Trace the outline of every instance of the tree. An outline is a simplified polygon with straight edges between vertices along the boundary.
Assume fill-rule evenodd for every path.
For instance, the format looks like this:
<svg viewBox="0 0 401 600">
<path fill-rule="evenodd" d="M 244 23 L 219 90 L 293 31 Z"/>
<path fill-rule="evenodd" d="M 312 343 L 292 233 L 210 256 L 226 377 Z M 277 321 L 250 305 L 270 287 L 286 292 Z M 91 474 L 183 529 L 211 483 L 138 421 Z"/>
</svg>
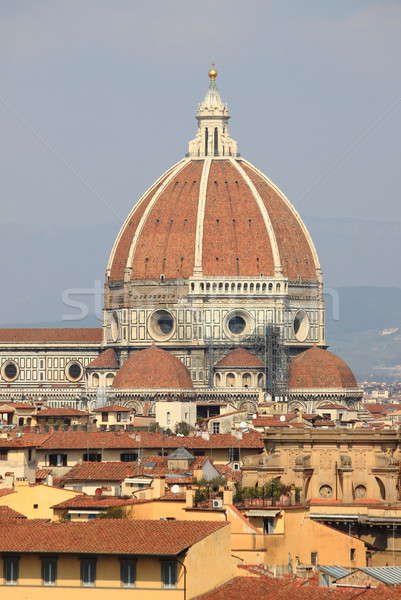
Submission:
<svg viewBox="0 0 401 600">
<path fill-rule="evenodd" d="M 175 427 L 175 433 L 177 434 L 181 434 L 185 436 L 187 436 L 193 431 L 193 427 L 186 422 L 184 421 L 180 421 L 182 422 L 177 423 Z"/>
</svg>

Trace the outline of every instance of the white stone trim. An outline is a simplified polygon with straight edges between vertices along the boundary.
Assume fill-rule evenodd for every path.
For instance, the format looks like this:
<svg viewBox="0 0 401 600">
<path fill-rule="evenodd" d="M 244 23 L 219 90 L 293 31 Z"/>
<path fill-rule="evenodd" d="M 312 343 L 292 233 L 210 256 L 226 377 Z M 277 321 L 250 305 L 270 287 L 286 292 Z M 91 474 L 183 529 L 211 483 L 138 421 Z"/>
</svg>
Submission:
<svg viewBox="0 0 401 600">
<path fill-rule="evenodd" d="M 157 191 L 155 193 L 146 208 L 140 220 L 131 243 L 125 270 L 124 281 L 131 280 L 131 270 L 130 265 L 132 264 L 133 258 L 137 243 L 149 215 L 159 197 L 164 191 L 171 181 L 190 161 L 190 159 L 184 159 L 176 164 Z"/>
<path fill-rule="evenodd" d="M 253 196 L 262 215 L 271 245 L 274 263 L 274 271 L 275 275 L 282 275 L 282 266 L 276 236 L 266 207 L 255 186 L 250 178 L 236 159 L 230 158 L 230 163 L 234 166 L 241 176 L 246 182 L 251 191 Z"/>
<path fill-rule="evenodd" d="M 200 182 L 198 206 L 197 216 L 195 249 L 194 268 L 194 276 L 198 275 L 202 277 L 203 267 L 202 259 L 203 257 L 203 237 L 205 210 L 207 191 L 210 170 L 212 159 L 210 158 L 205 158 Z"/>
<path fill-rule="evenodd" d="M 275 191 L 285 203 L 292 213 L 297 220 L 303 232 L 306 237 L 310 247 L 315 264 L 315 268 L 317 273 L 318 281 L 322 283 L 323 282 L 322 273 L 321 267 L 316 249 L 311 236 L 307 228 L 298 212 L 282 191 L 261 171 L 255 167 L 252 163 L 242 158 L 241 159 L 242 163 L 243 162 L 250 168 L 262 177 Z"/>
<path fill-rule="evenodd" d="M 175 171 L 182 162 L 186 162 L 185 159 L 181 159 L 181 160 L 165 171 L 142 195 L 134 205 L 124 222 L 116 238 L 111 251 L 108 262 L 107 266 L 106 271 L 107 276 L 109 276 L 117 247 L 124 231 L 132 217 L 134 213 L 139 207 L 151 191 L 157 187 L 157 186 L 164 177 L 173 171 Z"/>
</svg>

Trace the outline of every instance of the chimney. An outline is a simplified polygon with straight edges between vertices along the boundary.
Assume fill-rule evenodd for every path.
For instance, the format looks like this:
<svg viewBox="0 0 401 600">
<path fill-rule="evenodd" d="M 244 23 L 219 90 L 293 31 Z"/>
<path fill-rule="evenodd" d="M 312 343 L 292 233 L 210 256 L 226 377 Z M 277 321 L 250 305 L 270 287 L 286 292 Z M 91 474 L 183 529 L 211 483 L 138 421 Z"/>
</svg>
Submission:
<svg viewBox="0 0 401 600">
<path fill-rule="evenodd" d="M 195 490 L 191 488 L 187 488 L 185 494 L 186 509 L 187 508 L 192 508 L 194 507 L 195 495 Z"/>
<path fill-rule="evenodd" d="M 201 434 L 202 439 L 206 440 L 210 440 L 210 436 L 208 431 L 202 431 Z"/>
<path fill-rule="evenodd" d="M 243 439 L 243 435 L 242 431 L 237 430 L 233 430 L 232 432 L 232 436 L 237 438 L 237 439 L 241 440 Z"/>
<path fill-rule="evenodd" d="M 153 480 L 152 489 L 153 487 L 153 493 L 152 495 L 153 499 L 157 499 L 162 497 L 165 495 L 166 487 L 165 478 L 163 477 L 158 477 Z"/>
<path fill-rule="evenodd" d="M 4 487 L 8 489 L 13 489 L 15 486 L 15 480 L 14 473 L 12 472 L 6 472 L 4 475 Z"/>
<path fill-rule="evenodd" d="M 46 485 L 51 486 L 53 486 L 53 474 L 51 473 L 49 473 L 46 478 L 46 482 L 45 480 Z"/>
<path fill-rule="evenodd" d="M 232 489 L 225 488 L 223 492 L 223 504 L 226 505 L 232 505 L 233 503 L 233 493 Z"/>
</svg>

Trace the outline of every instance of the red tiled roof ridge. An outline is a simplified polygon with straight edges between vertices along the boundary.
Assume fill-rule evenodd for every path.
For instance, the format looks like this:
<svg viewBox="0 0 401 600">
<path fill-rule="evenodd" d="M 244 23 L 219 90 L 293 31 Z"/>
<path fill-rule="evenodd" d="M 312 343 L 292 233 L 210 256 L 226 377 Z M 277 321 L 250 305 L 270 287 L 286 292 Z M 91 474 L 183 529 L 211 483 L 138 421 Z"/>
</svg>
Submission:
<svg viewBox="0 0 401 600">
<path fill-rule="evenodd" d="M 97 368 L 101 369 L 105 368 L 110 369 L 118 369 L 119 365 L 116 353 L 113 348 L 109 348 L 104 350 L 94 359 L 88 364 L 86 368 L 89 369 Z"/>
<path fill-rule="evenodd" d="M 94 412 L 129 412 L 133 410 L 134 409 L 125 406 L 114 404 L 110 404 L 112 405 L 106 405 L 102 407 L 94 409 Z"/>
<path fill-rule="evenodd" d="M 171 555 L 175 556 L 194 544 L 227 525 L 227 523 L 219 521 L 179 521 L 115 519 L 95 519 L 84 522 L 56 522 L 34 523 L 29 520 L 13 521 L 12 525 L 7 523 L 2 524 L 0 542 L 0 552 L 16 552 L 45 553 L 114 554 Z"/>
<path fill-rule="evenodd" d="M 28 343 L 41 342 L 78 342 L 101 343 L 103 334 L 102 328 L 0 328 L 0 342 Z"/>
<path fill-rule="evenodd" d="M 89 416 L 89 411 L 84 411 L 73 408 L 58 408 L 51 407 L 45 408 L 37 412 L 36 417 L 49 416 Z"/>
<path fill-rule="evenodd" d="M 92 462 L 86 461 L 76 465 L 61 478 L 65 482 L 76 480 L 83 481 L 87 480 L 102 481 L 114 480 L 115 481 L 123 480 L 131 475 L 133 475 L 135 470 L 133 463 L 112 461 L 106 462 Z"/>
<path fill-rule="evenodd" d="M 243 347 L 239 347 L 231 351 L 216 364 L 216 368 L 223 367 L 228 367 L 259 368 L 263 367 L 263 364 L 259 357 Z"/>
</svg>

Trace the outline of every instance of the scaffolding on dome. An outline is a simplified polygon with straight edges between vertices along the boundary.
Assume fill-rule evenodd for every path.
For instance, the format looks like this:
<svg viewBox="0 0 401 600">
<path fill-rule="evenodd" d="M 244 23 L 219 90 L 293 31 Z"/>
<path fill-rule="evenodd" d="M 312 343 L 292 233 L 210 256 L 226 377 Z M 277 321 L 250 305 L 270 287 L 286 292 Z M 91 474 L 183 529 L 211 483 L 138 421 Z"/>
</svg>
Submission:
<svg viewBox="0 0 401 600">
<path fill-rule="evenodd" d="M 264 365 L 264 391 L 271 396 L 272 401 L 286 401 L 288 394 L 288 375 L 289 359 L 285 346 L 282 341 L 282 335 L 280 327 L 276 325 L 271 324 L 258 327 L 256 331 L 252 334 L 243 336 L 239 336 L 237 340 L 220 340 L 210 337 L 205 340 L 207 349 L 207 358 L 208 380 L 209 387 L 214 387 L 214 369 L 215 365 L 226 353 L 239 347 L 242 347 L 256 354 L 262 361 Z"/>
</svg>

